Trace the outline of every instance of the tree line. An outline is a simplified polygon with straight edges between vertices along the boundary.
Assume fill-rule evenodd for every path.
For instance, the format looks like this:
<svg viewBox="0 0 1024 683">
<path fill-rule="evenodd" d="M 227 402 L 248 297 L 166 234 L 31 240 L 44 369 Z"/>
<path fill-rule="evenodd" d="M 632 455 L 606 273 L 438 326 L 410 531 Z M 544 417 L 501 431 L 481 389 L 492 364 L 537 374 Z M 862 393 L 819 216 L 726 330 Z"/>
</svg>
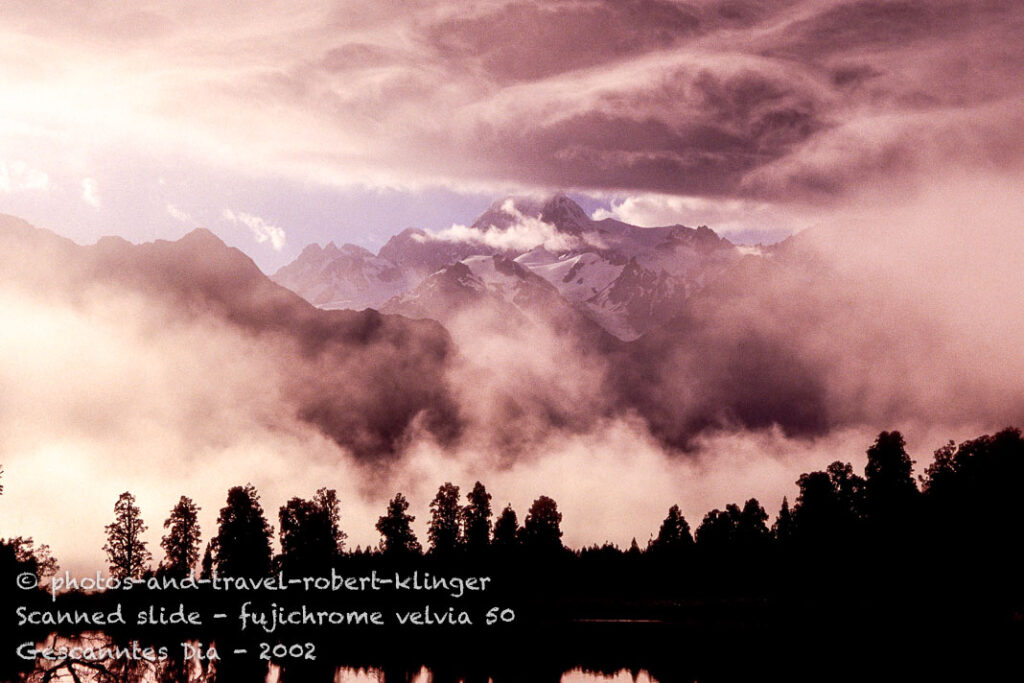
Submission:
<svg viewBox="0 0 1024 683">
<path fill-rule="evenodd" d="M 200 575 L 261 576 L 280 570 L 293 575 L 313 575 L 344 557 L 428 558 L 452 559 L 574 554 L 577 558 L 645 557 L 670 563 L 686 560 L 712 562 L 777 553 L 824 556 L 853 551 L 898 553 L 921 552 L 955 554 L 964 550 L 986 557 L 1021 548 L 1024 531 L 1024 509 L 1014 502 L 1024 471 L 1024 443 L 1019 429 L 1009 429 L 958 444 L 950 442 L 934 452 L 933 462 L 917 477 L 903 437 L 898 431 L 881 432 L 868 449 L 864 474 L 857 474 L 849 462 L 835 461 L 823 470 L 801 474 L 794 503 L 784 498 L 771 526 L 766 509 L 754 498 L 707 512 L 693 531 L 678 505 L 671 506 L 663 522 L 644 545 L 635 540 L 626 551 L 608 543 L 571 551 L 562 543 L 562 515 L 555 500 L 542 495 L 533 502 L 522 523 L 510 504 L 494 516 L 491 494 L 477 481 L 463 503 L 460 488 L 450 482 L 441 485 L 429 506 L 426 549 L 416 536 L 407 498 L 397 493 L 375 525 L 381 539 L 377 547 L 347 550 L 336 490 L 321 487 L 310 500 L 295 496 L 279 508 L 277 519 L 278 554 L 273 552 L 274 529 L 264 511 L 258 491 L 250 484 L 231 488 L 218 516 L 216 533 L 203 547 L 196 502 L 183 495 L 163 523 L 162 559 L 156 567 L 144 537 L 147 528 L 133 494 L 125 492 L 118 497 L 103 547 L 111 576 L 140 578 L 155 574 L 186 575 L 197 568 Z M 18 566 L 46 575 L 57 565 L 46 546 L 36 547 L 32 539 L 19 537 L 0 542 L 0 554 L 6 567 Z"/>
<path fill-rule="evenodd" d="M 107 543 L 103 546 L 111 577 L 139 579 L 154 575 L 185 576 L 199 568 L 198 576 L 254 577 L 281 571 L 293 576 L 312 575 L 322 571 L 342 556 L 376 556 L 405 559 L 426 555 L 441 559 L 454 559 L 463 555 L 479 556 L 492 550 L 550 552 L 563 551 L 561 526 L 562 516 L 554 500 L 542 495 L 533 502 L 521 527 L 513 507 L 508 504 L 494 520 L 491 505 L 492 495 L 477 481 L 463 506 L 459 487 L 449 482 L 442 485 L 429 506 L 431 518 L 427 530 L 428 545 L 425 551 L 412 526 L 416 516 L 409 514 L 409 502 L 402 493 L 396 493 L 375 526 L 381 537 L 377 547 L 349 551 L 346 547 L 347 534 L 340 528 L 340 508 L 336 489 L 320 488 L 311 499 L 293 497 L 277 511 L 279 553 L 273 554 L 274 527 L 269 523 L 256 488 L 251 483 L 229 489 L 225 506 L 219 511 L 216 535 L 203 547 L 198 515 L 200 508 L 188 496 L 182 496 L 162 525 L 166 531 L 160 543 L 165 557 L 154 569 L 153 557 L 143 536 L 148 529 L 132 492 L 122 492 L 114 506 L 114 521 L 106 527 Z"/>
<path fill-rule="evenodd" d="M 797 479 L 798 492 L 792 506 L 786 496 L 771 526 L 766 509 L 754 498 L 707 512 L 693 532 L 678 505 L 671 506 L 656 533 L 642 547 L 635 539 L 627 551 L 610 544 L 580 548 L 574 555 L 585 558 L 601 555 L 647 556 L 664 560 L 725 558 L 779 551 L 829 553 L 857 548 L 920 549 L 922 543 L 937 547 L 1019 544 L 1023 526 L 1009 486 L 1021 481 L 1024 452 L 1020 429 L 1007 429 L 994 435 L 941 447 L 922 475 L 917 477 L 903 437 L 898 431 L 882 432 L 867 450 L 867 463 L 861 476 L 848 462 L 836 461 L 823 470 L 806 473 Z M 370 555 L 399 558 L 426 556 L 442 559 L 520 554 L 553 556 L 573 552 L 562 545 L 561 515 L 555 500 L 542 495 L 532 503 L 521 526 L 511 504 L 493 515 L 490 493 L 477 481 L 462 504 L 460 488 L 450 482 L 441 485 L 429 506 L 426 549 L 414 533 L 408 500 L 398 492 L 375 525 L 381 537 L 377 547 L 347 551 L 336 490 L 321 487 L 311 499 L 292 498 L 277 511 L 279 554 L 272 553 L 274 531 L 263 510 L 257 490 L 250 484 L 229 489 L 226 505 L 220 510 L 216 535 L 206 544 L 200 565 L 202 575 L 255 576 L 282 570 L 295 576 L 321 572 L 341 556 Z M 115 505 L 115 519 L 107 528 L 106 552 L 111 576 L 140 578 L 151 571 L 152 557 L 142 536 L 146 528 L 131 492 L 124 492 Z M 164 522 L 163 559 L 155 571 L 185 575 L 199 563 L 202 538 L 195 503 L 184 495 Z M 977 519 L 983 510 L 1000 512 L 990 519 Z"/>
<path fill-rule="evenodd" d="M 826 650 L 861 637 L 871 649 L 890 642 L 899 650 L 912 635 L 927 643 L 1020 643 L 1024 629 L 1024 509 L 1017 494 L 1024 477 L 1024 439 L 1019 429 L 1009 429 L 939 448 L 920 475 L 899 431 L 881 432 L 869 447 L 862 472 L 843 460 L 798 477 L 796 497 L 783 499 L 774 521 L 756 498 L 708 511 L 693 528 L 675 504 L 649 539 L 624 549 L 608 543 L 571 550 L 562 543 L 562 514 L 553 498 L 538 496 L 521 522 L 510 504 L 495 515 L 490 492 L 478 481 L 465 496 L 453 483 L 442 484 L 431 502 L 424 543 L 415 535 L 408 500 L 400 493 L 390 500 L 375 526 L 381 537 L 376 547 L 349 549 L 335 490 L 323 487 L 308 499 L 294 497 L 279 508 L 274 530 L 253 485 L 230 488 L 214 534 L 205 544 L 195 502 L 183 495 L 163 523 L 162 559 L 157 565 L 143 538 L 147 527 L 130 491 L 118 497 L 104 547 L 113 577 L 212 575 L 259 578 L 281 570 L 290 576 L 323 576 L 337 565 L 346 577 L 394 567 L 439 575 L 479 574 L 493 577 L 493 590 L 456 599 L 430 594 L 431 606 L 468 610 L 479 616 L 495 606 L 515 608 L 516 620 L 507 630 L 460 630 L 454 650 L 450 629 L 417 630 L 411 639 L 396 625 L 387 630 L 295 627 L 274 636 L 285 642 L 315 641 L 323 648 L 325 669 L 313 676 L 296 661 L 282 661 L 288 680 L 331 680 L 333 665 L 364 666 L 368 662 L 449 663 L 476 652 L 480 664 L 500 655 L 510 667 L 527 651 L 533 660 L 568 661 L 572 653 L 647 653 L 669 673 L 686 664 L 679 643 L 697 643 L 700 652 L 747 651 L 760 642 L 781 652 L 812 637 Z M 65 609 L 102 610 L 123 603 L 127 614 L 152 604 L 172 611 L 180 605 L 235 614 L 241 600 L 293 610 L 310 599 L 304 594 L 200 591 L 190 595 L 134 590 L 129 593 L 66 593 L 57 600 Z M 212 622 L 200 628 L 107 629 L 115 643 L 144 637 L 156 644 L 176 643 L 185 638 L 221 645 L 227 653 L 264 633 L 241 634 L 228 623 Z M 421 608 L 421 594 L 317 593 L 316 609 L 396 611 Z M 28 538 L 0 542 L 0 580 L 10 590 L 19 571 L 52 572 L 54 560 Z M 230 680 L 229 667 L 263 666 L 243 659 L 217 662 L 217 679 Z M 0 670 L 21 671 L 33 663 L 4 660 L 0 651 Z M 266 670 L 246 672 L 239 680 L 262 678 Z M 44 607 L 50 599 L 42 593 L 35 599 Z M 668 674 L 660 680 L 693 680 Z"/>
</svg>

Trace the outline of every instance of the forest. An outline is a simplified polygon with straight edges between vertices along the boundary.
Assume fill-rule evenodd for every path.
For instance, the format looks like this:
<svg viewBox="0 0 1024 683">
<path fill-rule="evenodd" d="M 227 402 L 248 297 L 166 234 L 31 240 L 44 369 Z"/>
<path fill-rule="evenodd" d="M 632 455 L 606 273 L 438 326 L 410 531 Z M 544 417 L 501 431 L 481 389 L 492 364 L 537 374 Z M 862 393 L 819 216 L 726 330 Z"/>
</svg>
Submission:
<svg viewBox="0 0 1024 683">
<path fill-rule="evenodd" d="M 102 630 L 114 642 L 226 644 L 286 644 L 271 659 L 301 681 L 311 667 L 362 666 L 398 659 L 409 667 L 459 653 L 462 663 L 469 648 L 492 667 L 526 643 L 541 661 L 629 654 L 639 647 L 650 661 L 675 661 L 668 653 L 681 638 L 717 649 L 727 642 L 771 643 L 780 637 L 850 637 L 871 633 L 905 642 L 913 633 L 1020 642 L 1024 605 L 1022 584 L 1024 516 L 1018 493 L 1024 470 L 1024 439 L 1018 428 L 939 448 L 919 476 L 900 432 L 882 432 L 868 448 L 863 475 L 842 460 L 799 477 L 794 501 L 784 498 L 773 520 L 760 501 L 751 499 L 707 512 L 694 528 L 674 504 L 657 530 L 625 549 L 609 543 L 573 549 L 563 545 L 558 502 L 541 494 L 521 517 L 511 506 L 494 511 L 486 486 L 478 481 L 463 499 L 459 486 L 444 482 L 430 504 L 425 544 L 414 533 L 408 500 L 397 492 L 377 522 L 378 546 L 349 548 L 335 490 L 321 487 L 311 499 L 293 498 L 279 509 L 273 527 L 253 485 L 230 488 L 212 537 L 204 542 L 195 503 L 183 495 L 163 522 L 162 559 L 141 538 L 148 527 L 130 491 L 116 501 L 103 548 L 110 578 L 139 582 L 131 591 L 64 591 L 52 602 L 44 588 L 13 595 L 16 576 L 33 572 L 43 585 L 61 578 L 49 549 L 21 536 L 0 543 L 0 579 L 11 600 L 38 609 L 151 611 L 262 615 L 276 624 L 240 631 L 237 620 L 139 627 L 110 625 Z M 349 577 L 345 590 L 275 592 L 271 590 L 166 592 L 154 588 L 188 578 L 204 582 L 212 578 Z M 82 636 L 90 627 L 21 624 L 19 641 Z M 71 661 L 44 664 L 16 659 L 4 651 L 4 676 L 76 667 Z M 373 573 L 424 584 L 419 591 L 366 591 Z M 405 614 L 378 627 L 370 619 L 324 623 L 325 614 Z M 289 659 L 288 643 L 305 643 L 330 657 Z M 450 617 L 426 630 L 409 616 L 424 609 Z M 224 681 L 231 666 L 266 668 L 267 662 L 234 663 L 228 658 L 212 665 Z M 287 619 L 296 610 L 321 612 L 316 627 Z M 193 666 L 180 664 L 164 680 L 196 680 Z M 196 663 L 209 674 L 210 662 Z"/>
</svg>

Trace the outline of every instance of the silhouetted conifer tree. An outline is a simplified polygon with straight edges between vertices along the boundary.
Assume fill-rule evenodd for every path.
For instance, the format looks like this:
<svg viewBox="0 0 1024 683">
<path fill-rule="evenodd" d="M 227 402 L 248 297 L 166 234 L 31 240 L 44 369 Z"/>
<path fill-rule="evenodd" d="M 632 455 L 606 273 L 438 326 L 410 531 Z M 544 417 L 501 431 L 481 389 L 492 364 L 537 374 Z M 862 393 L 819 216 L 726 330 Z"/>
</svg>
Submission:
<svg viewBox="0 0 1024 683">
<path fill-rule="evenodd" d="M 382 552 L 392 556 L 399 556 L 422 553 L 422 548 L 413 531 L 411 525 L 415 517 L 407 514 L 409 505 L 403 494 L 399 493 L 389 502 L 387 513 L 378 520 L 376 528 L 381 534 L 380 548 Z"/>
<path fill-rule="evenodd" d="M 207 580 L 212 578 L 214 562 L 214 541 L 211 540 L 206 546 L 201 563 L 200 578 Z"/>
<path fill-rule="evenodd" d="M 651 540 L 648 549 L 657 554 L 681 554 L 691 549 L 694 543 L 690 528 L 678 505 L 672 505 L 665 519 L 660 526 L 657 537 Z"/>
<path fill-rule="evenodd" d="M 142 536 L 147 527 L 140 516 L 140 510 L 135 504 L 135 498 L 130 492 L 123 492 L 114 507 L 115 518 L 113 523 L 106 526 L 107 542 L 103 548 L 107 555 L 111 577 L 119 578 L 141 578 L 148 569 L 152 557 Z"/>
<path fill-rule="evenodd" d="M 730 549 L 737 541 L 737 530 L 741 514 L 739 507 L 735 504 L 728 504 L 725 511 L 713 509 L 705 515 L 695 534 L 695 540 L 698 547 L 705 551 L 712 553 L 717 553 Z"/>
<path fill-rule="evenodd" d="M 7 539 L 0 539 L 0 578 L 4 579 L 4 585 L 13 585 L 16 575 L 22 573 L 33 573 L 40 579 L 55 575 L 57 568 L 57 561 L 52 555 L 48 545 L 42 544 L 37 548 L 32 537 L 18 537 Z"/>
<path fill-rule="evenodd" d="M 560 526 L 562 515 L 557 508 L 557 503 L 552 499 L 546 496 L 540 496 L 534 502 L 529 510 L 520 533 L 522 546 L 528 550 L 540 552 L 549 552 L 564 549 L 561 541 L 562 533 Z"/>
<path fill-rule="evenodd" d="M 941 538 L 943 543 L 958 547 L 962 546 L 1018 549 L 1024 541 L 1024 508 L 1019 503 L 1019 489 L 1024 476 L 1024 440 L 1019 429 L 1005 429 L 994 435 L 987 435 L 955 445 L 951 442 L 936 451 L 935 460 L 925 471 L 922 484 L 933 535 Z"/>
<path fill-rule="evenodd" d="M 774 537 L 777 541 L 783 544 L 787 543 L 792 539 L 793 531 L 793 521 L 788 502 L 788 498 L 784 497 L 780 510 L 771 530 Z"/>
<path fill-rule="evenodd" d="M 228 577 L 260 577 L 268 575 L 272 568 L 271 539 L 274 531 L 267 521 L 257 491 L 251 484 L 231 488 L 228 493 L 226 506 L 221 509 L 218 519 L 218 533 L 213 543 L 215 565 L 218 575 Z"/>
<path fill-rule="evenodd" d="M 281 554 L 280 565 L 283 571 L 294 576 L 305 576 L 323 573 L 334 561 L 343 549 L 345 534 L 340 529 L 337 493 L 332 489 L 320 488 L 312 500 L 293 498 L 279 509 Z"/>
<path fill-rule="evenodd" d="M 903 437 L 898 431 L 888 432 L 882 431 L 872 446 L 867 450 L 868 459 L 865 469 L 866 492 L 868 515 L 874 520 L 883 524 L 906 518 L 910 515 L 919 493 L 913 475 L 914 462 L 907 454 Z"/>
<path fill-rule="evenodd" d="M 481 482 L 477 481 L 467 497 L 467 504 L 462 510 L 463 517 L 465 545 L 470 552 L 481 552 L 489 546 L 492 525 L 491 520 L 492 513 L 490 503 L 492 497 Z"/>
<path fill-rule="evenodd" d="M 182 495 L 180 500 L 171 511 L 163 526 L 170 531 L 162 538 L 161 545 L 165 553 L 165 558 L 162 566 L 163 570 L 174 576 L 186 576 L 193 570 L 199 557 L 199 552 L 201 541 L 201 532 L 197 515 L 199 509 L 191 499 Z"/>
<path fill-rule="evenodd" d="M 864 479 L 853 472 L 852 464 L 835 461 L 829 465 L 826 471 L 830 478 L 832 485 L 844 522 L 849 528 L 866 518 L 866 483 Z"/>
<path fill-rule="evenodd" d="M 462 510 L 460 506 L 460 494 L 459 487 L 447 482 L 439 488 L 435 497 L 430 504 L 431 520 L 428 529 L 428 536 L 431 547 L 430 552 L 436 556 L 449 557 L 454 554 L 462 542 L 461 524 L 462 518 Z"/>
<path fill-rule="evenodd" d="M 744 549 L 749 550 L 764 549 L 771 539 L 771 533 L 766 524 L 768 514 L 755 498 L 747 500 L 739 514 L 736 526 L 736 539 L 739 546 Z"/>
<path fill-rule="evenodd" d="M 496 549 L 507 551 L 517 546 L 519 538 L 519 528 L 517 516 L 511 505 L 509 503 L 501 512 L 494 524 L 493 545 Z"/>
<path fill-rule="evenodd" d="M 925 474 L 921 476 L 922 492 L 931 497 L 937 497 L 951 495 L 946 492 L 955 490 L 962 463 L 957 456 L 958 450 L 954 441 L 951 440 L 934 452 L 933 461 L 925 470 Z"/>
<path fill-rule="evenodd" d="M 837 547 L 850 541 L 864 515 L 864 480 L 853 473 L 851 464 L 838 462 L 831 463 L 826 472 L 814 472 L 801 475 L 797 482 L 800 492 L 792 511 L 794 532 L 794 537 L 803 543 L 822 544 Z"/>
</svg>

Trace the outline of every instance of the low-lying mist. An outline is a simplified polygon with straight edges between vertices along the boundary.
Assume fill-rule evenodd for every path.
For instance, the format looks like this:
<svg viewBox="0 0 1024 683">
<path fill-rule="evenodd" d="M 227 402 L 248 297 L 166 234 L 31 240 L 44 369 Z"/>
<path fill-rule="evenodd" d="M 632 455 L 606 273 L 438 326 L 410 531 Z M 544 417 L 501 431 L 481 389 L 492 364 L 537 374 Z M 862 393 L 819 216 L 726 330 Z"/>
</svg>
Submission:
<svg viewBox="0 0 1024 683">
<path fill-rule="evenodd" d="M 445 480 L 469 489 L 477 479 L 489 487 L 496 512 L 510 502 L 523 519 L 532 499 L 545 494 L 559 502 L 567 544 L 646 542 L 672 504 L 678 503 L 694 529 L 707 510 L 756 496 L 773 516 L 784 495 L 794 499 L 798 475 L 840 459 L 862 467 L 865 450 L 881 429 L 903 430 L 920 473 L 937 446 L 1024 422 L 1024 244 L 1020 239 L 1024 200 L 1010 181 L 953 178 L 901 199 L 878 191 L 840 208 L 767 258 L 751 257 L 691 301 L 673 323 L 634 343 L 599 349 L 586 339 L 558 332 L 539 315 L 526 325 L 510 325 L 485 310 L 466 309 L 446 323 L 453 350 L 408 341 L 428 329 L 394 324 L 383 341 L 367 330 L 326 353 L 278 330 L 266 330 L 227 309 L 104 278 L 54 294 L 44 283 L 68 280 L 61 258 L 42 258 L 27 269 L 34 277 L 0 277 L 0 461 L 4 468 L 0 536 L 30 535 L 50 546 L 64 568 L 80 573 L 103 568 L 104 529 L 120 491 L 133 491 L 149 528 L 146 536 L 157 559 L 163 520 L 181 494 L 199 503 L 205 540 L 211 537 L 228 487 L 252 481 L 274 526 L 278 507 L 293 496 L 309 497 L 321 485 L 337 489 L 349 546 L 376 544 L 374 524 L 396 491 L 407 494 L 422 541 L 431 497 Z M 375 415 L 370 435 L 395 432 L 394 451 L 375 459 L 371 437 L 347 440 L 363 413 Z M 418 382 L 420 392 L 396 413 L 388 402 Z M 322 395 L 330 412 L 326 417 L 308 409 Z"/>
</svg>

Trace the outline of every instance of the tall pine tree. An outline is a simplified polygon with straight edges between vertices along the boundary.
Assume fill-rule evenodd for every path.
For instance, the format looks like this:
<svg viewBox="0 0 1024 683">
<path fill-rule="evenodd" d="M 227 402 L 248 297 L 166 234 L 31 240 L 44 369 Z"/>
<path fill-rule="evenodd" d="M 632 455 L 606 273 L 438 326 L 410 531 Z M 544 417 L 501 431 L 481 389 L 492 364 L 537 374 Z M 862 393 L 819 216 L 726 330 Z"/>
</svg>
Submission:
<svg viewBox="0 0 1024 683">
<path fill-rule="evenodd" d="M 389 502 L 387 513 L 378 520 L 375 528 L 381 533 L 380 549 L 388 555 L 395 556 L 418 554 L 422 552 L 422 548 L 411 527 L 415 517 L 407 514 L 409 505 L 403 494 L 399 493 Z"/>
<path fill-rule="evenodd" d="M 221 509 L 218 519 L 218 534 L 213 540 L 215 566 L 219 575 L 229 577 L 261 577 L 269 575 L 272 567 L 271 539 L 273 535 L 273 529 L 266 520 L 257 491 L 251 484 L 231 488 L 228 493 L 226 506 Z"/>
<path fill-rule="evenodd" d="M 440 487 L 430 506 L 431 519 L 428 531 L 432 554 L 441 557 L 449 557 L 454 554 L 462 543 L 461 524 L 462 512 L 459 501 L 460 494 L 459 487 L 447 482 Z"/>
<path fill-rule="evenodd" d="M 320 488 L 312 500 L 293 498 L 279 510 L 281 553 L 281 567 L 286 573 L 297 576 L 319 574 L 326 571 L 342 551 L 345 535 L 339 528 L 338 497 L 333 489 Z"/>
<path fill-rule="evenodd" d="M 120 495 L 114 507 L 115 518 L 113 523 L 106 526 L 107 542 L 103 548 L 107 555 L 111 577 L 123 579 L 128 578 L 139 579 L 148 571 L 152 557 L 142 536 L 147 527 L 140 516 L 140 510 L 135 504 L 135 497 L 127 491 Z"/>
<path fill-rule="evenodd" d="M 691 549 L 694 544 L 690 528 L 678 505 L 672 505 L 660 527 L 657 537 L 650 542 L 649 549 L 656 554 L 679 555 Z"/>
<path fill-rule="evenodd" d="M 171 511 L 163 526 L 170 531 L 162 539 L 161 545 L 165 553 L 163 569 L 170 574 L 176 576 L 186 576 L 194 569 L 199 556 L 201 541 L 201 532 L 197 515 L 200 509 L 189 497 L 181 496 L 180 500 Z"/>
<path fill-rule="evenodd" d="M 506 551 L 510 550 L 518 545 L 519 535 L 519 528 L 517 514 L 509 503 L 503 510 L 495 522 L 494 526 L 493 541 L 493 547 L 501 551 Z"/>
<path fill-rule="evenodd" d="M 470 553 L 477 553 L 486 549 L 490 545 L 491 523 L 491 511 L 490 502 L 492 497 L 481 482 L 477 481 L 471 491 L 467 496 L 467 504 L 463 509 L 464 531 L 465 544 Z"/>
</svg>

